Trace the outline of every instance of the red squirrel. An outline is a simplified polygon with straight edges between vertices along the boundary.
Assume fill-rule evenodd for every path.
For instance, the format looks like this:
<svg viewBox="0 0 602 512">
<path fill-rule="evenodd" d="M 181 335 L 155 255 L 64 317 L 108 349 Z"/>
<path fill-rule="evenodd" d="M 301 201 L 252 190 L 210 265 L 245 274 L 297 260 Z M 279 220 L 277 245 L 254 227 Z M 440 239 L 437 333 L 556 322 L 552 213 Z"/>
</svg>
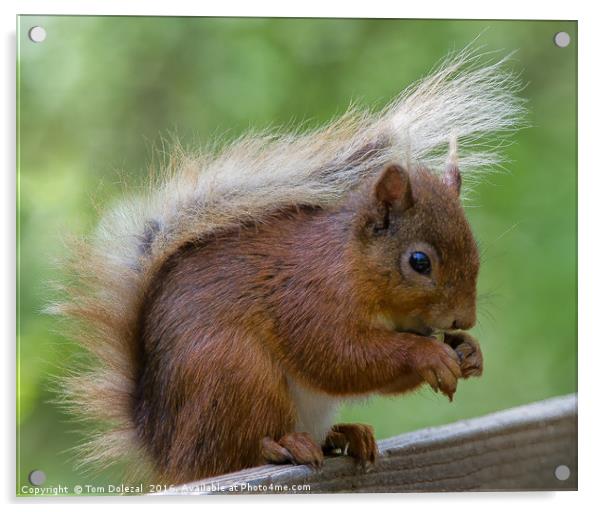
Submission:
<svg viewBox="0 0 602 512">
<path fill-rule="evenodd" d="M 66 289 L 68 298 L 54 305 L 54 311 L 76 319 L 75 337 L 96 357 L 93 365 L 65 379 L 66 399 L 74 412 L 96 421 L 102 428 L 85 447 L 87 461 L 109 462 L 133 451 L 147 461 L 156 480 L 166 484 L 188 482 L 269 462 L 321 465 L 325 454 L 341 450 L 364 464 L 375 463 L 378 451 L 372 426 L 357 424 L 333 424 L 338 407 L 347 397 L 404 393 L 426 384 L 452 399 L 459 379 L 480 375 L 484 364 L 478 342 L 466 332 L 475 325 L 479 253 L 460 200 L 462 185 L 455 142 L 513 126 L 521 116 L 521 102 L 512 95 L 500 64 L 463 70 L 469 57 L 462 53 L 415 86 L 380 114 L 350 113 L 326 127 L 307 134 L 248 136 L 213 157 L 182 157 L 143 198 L 128 198 L 105 216 L 90 244 L 79 244 L 69 265 L 76 278 Z M 467 172 L 494 161 L 495 155 L 489 151 L 466 153 Z M 440 146 L 452 140 L 447 163 Z"/>
</svg>

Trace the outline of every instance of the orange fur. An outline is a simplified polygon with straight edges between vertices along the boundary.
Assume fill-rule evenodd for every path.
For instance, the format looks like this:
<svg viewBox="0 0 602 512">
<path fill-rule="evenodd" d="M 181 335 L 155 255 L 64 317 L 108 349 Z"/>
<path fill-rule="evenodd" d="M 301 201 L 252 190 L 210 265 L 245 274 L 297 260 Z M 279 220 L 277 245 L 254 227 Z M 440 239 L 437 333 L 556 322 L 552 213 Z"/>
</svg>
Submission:
<svg viewBox="0 0 602 512">
<path fill-rule="evenodd" d="M 423 170 L 410 182 L 391 184 L 381 180 L 351 195 L 337 208 L 330 210 L 307 208 L 276 213 L 259 225 L 252 224 L 209 240 L 199 240 L 179 249 L 158 271 L 145 297 L 139 318 L 140 360 L 135 397 L 134 417 L 139 437 L 148 449 L 160 474 L 165 480 L 180 482 L 232 471 L 262 463 L 262 438 L 279 439 L 293 431 L 297 414 L 285 377 L 291 375 L 311 389 L 340 397 L 382 392 L 404 392 L 426 381 L 452 397 L 461 373 L 457 356 L 449 346 L 427 337 L 431 328 L 452 329 L 457 318 L 462 318 L 462 329 L 474 324 L 474 296 L 479 257 L 457 197 L 439 178 Z M 417 240 L 431 244 L 441 254 L 435 284 L 417 283 L 399 271 L 401 254 Z M 405 318 L 401 329 L 413 329 L 415 333 L 390 330 L 374 326 L 374 318 L 384 315 L 392 319 Z M 408 177 L 401 169 L 392 166 L 386 172 Z M 407 208 L 395 202 L 412 198 Z M 393 194 L 392 198 L 379 192 L 384 187 Z M 389 227 L 381 226 L 386 215 Z"/>
<path fill-rule="evenodd" d="M 502 69 L 504 60 L 479 66 L 477 56 L 469 49 L 454 55 L 432 74 L 406 90 L 380 114 L 353 110 L 323 128 L 307 133 L 247 135 L 215 155 L 176 155 L 144 195 L 128 198 L 105 214 L 89 242 L 76 242 L 67 270 L 72 279 L 63 286 L 64 297 L 48 309 L 71 320 L 72 335 L 89 353 L 92 360 L 82 368 L 73 369 L 64 381 L 64 402 L 75 415 L 89 419 L 98 429 L 83 447 L 82 462 L 106 464 L 128 456 L 148 463 L 157 481 L 176 482 L 220 473 L 259 463 L 264 452 L 275 458 L 308 452 L 305 435 L 290 436 L 296 428 L 311 430 L 316 444 L 323 442 L 325 422 L 333 415 L 325 410 L 349 396 L 410 391 L 425 382 L 452 398 L 458 376 L 479 375 L 483 360 L 476 342 L 460 331 L 444 345 L 429 337 L 433 330 L 468 329 L 475 321 L 475 285 L 479 258 L 458 197 L 460 186 L 500 160 L 489 139 L 519 126 L 525 109 L 514 93 L 521 84 Z M 408 266 L 408 250 L 426 251 L 433 261 L 432 280 L 413 274 Z M 462 143 L 462 178 L 459 174 L 455 142 L 446 169 L 443 150 L 453 132 Z M 407 172 L 393 166 L 380 173 L 391 160 L 408 164 Z M 278 442 L 285 438 L 292 452 Z"/>
</svg>

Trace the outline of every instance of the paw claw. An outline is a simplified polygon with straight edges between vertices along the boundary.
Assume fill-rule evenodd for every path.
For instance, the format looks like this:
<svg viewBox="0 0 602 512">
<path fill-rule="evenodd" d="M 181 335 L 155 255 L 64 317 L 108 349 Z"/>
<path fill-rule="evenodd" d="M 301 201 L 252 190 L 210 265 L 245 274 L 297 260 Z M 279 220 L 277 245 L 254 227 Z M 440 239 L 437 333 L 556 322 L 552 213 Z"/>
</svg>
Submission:
<svg viewBox="0 0 602 512">
<path fill-rule="evenodd" d="M 309 434 L 304 432 L 296 432 L 287 434 L 281 438 L 277 442 L 270 438 L 265 438 L 262 442 L 262 454 L 268 462 L 279 463 L 290 463 L 294 465 L 307 465 L 319 470 L 322 466 L 324 457 L 322 450 Z"/>
<path fill-rule="evenodd" d="M 423 380 L 427 382 L 435 392 L 440 391 L 451 400 L 456 390 L 457 384 L 457 380 L 462 377 L 462 373 L 458 354 L 448 345 L 435 340 L 429 340 L 416 347 L 413 364 L 417 372 Z"/>
<path fill-rule="evenodd" d="M 327 437 L 326 444 L 341 449 L 343 455 L 349 455 L 355 459 L 360 467 L 365 470 L 368 464 L 374 465 L 378 454 L 378 447 L 374 435 L 374 431 L 371 426 L 362 424 L 338 424 L 333 426 Z"/>
</svg>

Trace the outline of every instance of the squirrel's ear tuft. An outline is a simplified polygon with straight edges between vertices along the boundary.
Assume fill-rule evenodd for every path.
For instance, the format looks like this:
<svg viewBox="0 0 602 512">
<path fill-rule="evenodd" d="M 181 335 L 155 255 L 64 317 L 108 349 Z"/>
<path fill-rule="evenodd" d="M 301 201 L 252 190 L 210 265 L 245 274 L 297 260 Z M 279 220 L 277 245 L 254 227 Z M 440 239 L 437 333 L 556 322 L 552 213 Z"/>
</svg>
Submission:
<svg viewBox="0 0 602 512">
<path fill-rule="evenodd" d="M 400 212 L 410 208 L 414 203 L 412 195 L 410 180 L 408 174 L 403 168 L 398 165 L 390 165 L 383 170 L 374 187 L 374 198 L 378 204 L 387 206 L 395 211 Z"/>
</svg>

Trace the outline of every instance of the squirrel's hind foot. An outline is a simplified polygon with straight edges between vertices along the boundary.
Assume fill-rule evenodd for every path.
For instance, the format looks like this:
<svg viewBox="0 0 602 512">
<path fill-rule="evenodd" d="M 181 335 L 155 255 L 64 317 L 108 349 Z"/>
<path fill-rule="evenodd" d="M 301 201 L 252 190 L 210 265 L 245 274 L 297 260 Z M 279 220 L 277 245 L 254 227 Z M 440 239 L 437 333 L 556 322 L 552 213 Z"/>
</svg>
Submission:
<svg viewBox="0 0 602 512">
<path fill-rule="evenodd" d="M 262 441 L 261 450 L 262 455 L 268 463 L 281 464 L 289 463 L 302 465 L 306 464 L 318 469 L 322 467 L 324 456 L 321 448 L 311 437 L 307 432 L 293 432 L 285 435 L 277 441 L 269 437 L 265 437 Z"/>
<path fill-rule="evenodd" d="M 324 449 L 330 453 L 334 450 L 340 450 L 342 455 L 350 455 L 360 464 L 363 469 L 367 469 L 368 465 L 374 465 L 378 454 L 378 448 L 374 434 L 374 430 L 372 426 L 364 424 L 337 424 L 332 427 L 326 438 Z"/>
</svg>

